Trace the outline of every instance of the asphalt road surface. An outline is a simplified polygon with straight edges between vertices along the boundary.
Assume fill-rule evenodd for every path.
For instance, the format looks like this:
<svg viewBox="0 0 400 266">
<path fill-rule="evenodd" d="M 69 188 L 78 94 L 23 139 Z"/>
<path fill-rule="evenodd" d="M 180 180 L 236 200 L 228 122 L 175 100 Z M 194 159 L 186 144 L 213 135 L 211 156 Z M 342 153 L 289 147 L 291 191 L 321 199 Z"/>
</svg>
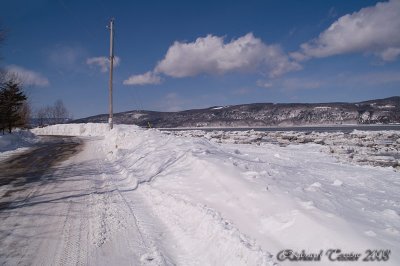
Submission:
<svg viewBox="0 0 400 266">
<path fill-rule="evenodd" d="M 55 171 L 54 166 L 81 150 L 82 141 L 75 137 L 59 136 L 42 136 L 42 142 L 35 147 L 21 154 L 18 154 L 4 161 L 0 162 L 0 186 L 10 185 L 8 190 L 0 199 L 0 211 L 10 206 L 10 197 L 11 199 L 14 192 L 21 192 L 29 183 L 42 182 L 46 181 L 52 178 L 52 173 Z"/>
</svg>

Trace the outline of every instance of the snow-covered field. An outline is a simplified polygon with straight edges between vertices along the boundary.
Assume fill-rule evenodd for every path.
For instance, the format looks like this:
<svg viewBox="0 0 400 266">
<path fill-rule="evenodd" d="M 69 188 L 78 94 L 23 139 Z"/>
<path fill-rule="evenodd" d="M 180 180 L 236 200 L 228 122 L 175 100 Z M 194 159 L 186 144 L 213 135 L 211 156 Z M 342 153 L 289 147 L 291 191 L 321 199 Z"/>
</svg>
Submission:
<svg viewBox="0 0 400 266">
<path fill-rule="evenodd" d="M 84 151 L 71 159 L 76 167 L 91 165 L 90 176 L 99 191 L 91 193 L 90 204 L 85 204 L 98 219 L 91 218 L 81 226 L 72 225 L 65 233 L 77 235 L 76 230 L 89 231 L 78 234 L 88 236 L 91 241 L 81 240 L 86 246 L 90 258 L 85 261 L 92 265 L 133 264 L 129 259 L 129 250 L 136 248 L 141 254 L 138 260 L 144 265 L 272 265 L 276 263 L 284 265 L 310 265 L 314 262 L 304 262 L 278 261 L 277 256 L 280 251 L 290 249 L 300 254 L 304 249 L 306 254 L 323 252 L 319 265 L 400 265 L 400 173 L 392 167 L 378 167 L 370 165 L 358 165 L 332 156 L 328 150 L 336 145 L 317 144 L 313 141 L 298 145 L 276 145 L 271 140 L 256 146 L 257 140 L 241 137 L 242 143 L 233 137 L 224 137 L 222 142 L 198 132 L 178 133 L 185 136 L 177 136 L 170 133 L 119 125 L 109 132 L 106 124 L 77 124 L 73 125 L 59 125 L 33 130 L 34 134 L 83 136 L 86 140 Z M 340 249 L 342 253 L 361 253 L 358 262 L 331 262 L 328 255 L 331 249 Z M 368 250 L 385 251 L 378 256 L 388 255 L 388 261 L 367 263 L 362 261 L 367 255 Z M 142 243 L 130 243 L 133 227 L 139 228 Z M 72 169 L 77 173 L 76 182 L 89 179 L 82 170 Z M 71 205 L 77 216 L 86 209 L 79 210 L 77 205 Z M 134 223 L 128 217 L 128 212 L 136 218 Z M 108 202 L 107 208 L 103 210 L 102 202 Z M 332 253 L 331 258 L 338 258 L 339 253 Z M 81 183 L 70 188 L 85 186 Z M 47 262 L 43 258 L 36 263 Z M 72 252 L 83 252 L 76 248 Z M 111 197 L 116 191 L 120 194 Z"/>
</svg>

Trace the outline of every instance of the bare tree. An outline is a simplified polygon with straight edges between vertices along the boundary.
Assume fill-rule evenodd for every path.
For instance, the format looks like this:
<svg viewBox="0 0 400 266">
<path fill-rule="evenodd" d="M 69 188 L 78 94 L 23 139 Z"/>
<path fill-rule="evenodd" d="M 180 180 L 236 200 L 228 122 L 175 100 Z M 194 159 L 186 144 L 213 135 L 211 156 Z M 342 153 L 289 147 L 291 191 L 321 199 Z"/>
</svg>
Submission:
<svg viewBox="0 0 400 266">
<path fill-rule="evenodd" d="M 69 113 L 64 104 L 62 100 L 57 100 L 54 105 L 54 109 L 53 111 L 54 113 L 55 123 L 63 123 L 68 120 L 69 116 Z"/>
<path fill-rule="evenodd" d="M 31 120 L 30 122 L 31 116 L 31 109 L 30 105 L 28 101 L 26 101 L 20 106 L 19 111 L 19 115 L 20 119 L 18 123 L 20 125 L 24 127 L 28 127 L 28 129 L 31 125 Z"/>
<path fill-rule="evenodd" d="M 69 112 L 67 108 L 65 106 L 62 100 L 58 100 L 51 106 L 49 105 L 39 108 L 35 113 L 39 126 L 41 126 L 53 124 L 58 124 L 67 122 L 72 117 Z"/>
<path fill-rule="evenodd" d="M 38 122 L 39 126 L 43 126 L 53 124 L 55 123 L 55 116 L 54 107 L 52 106 L 46 105 L 48 106 L 41 107 L 36 110 L 35 115 Z"/>
<path fill-rule="evenodd" d="M 35 113 L 35 114 L 37 121 L 37 122 L 39 126 L 44 126 L 47 122 L 46 115 L 46 111 L 44 107 L 40 107 L 42 108 L 37 109 Z"/>
</svg>

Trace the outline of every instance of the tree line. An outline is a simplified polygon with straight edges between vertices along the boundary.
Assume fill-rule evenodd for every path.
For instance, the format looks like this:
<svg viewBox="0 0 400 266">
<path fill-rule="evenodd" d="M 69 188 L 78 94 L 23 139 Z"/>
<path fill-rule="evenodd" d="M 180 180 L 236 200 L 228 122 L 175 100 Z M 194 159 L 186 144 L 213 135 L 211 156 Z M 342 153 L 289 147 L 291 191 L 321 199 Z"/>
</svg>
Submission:
<svg viewBox="0 0 400 266">
<path fill-rule="evenodd" d="M 55 105 L 48 105 L 40 108 L 36 110 L 35 114 L 36 122 L 37 125 L 40 126 L 65 123 L 72 119 L 72 116 L 67 109 L 64 104 L 61 100 L 57 100 L 54 104 Z"/>
</svg>

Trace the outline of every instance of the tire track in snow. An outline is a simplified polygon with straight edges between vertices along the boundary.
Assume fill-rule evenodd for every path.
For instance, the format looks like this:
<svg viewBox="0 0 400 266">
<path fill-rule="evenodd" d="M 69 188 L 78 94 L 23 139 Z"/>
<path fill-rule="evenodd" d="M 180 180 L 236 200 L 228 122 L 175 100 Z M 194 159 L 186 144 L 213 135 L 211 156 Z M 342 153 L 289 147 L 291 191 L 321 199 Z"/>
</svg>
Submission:
<svg viewBox="0 0 400 266">
<path fill-rule="evenodd" d="M 142 217 L 146 211 L 142 208 L 138 207 L 133 201 L 129 200 L 123 195 L 126 193 L 131 193 L 130 195 L 135 197 L 135 203 L 141 200 L 132 193 L 136 193 L 136 190 L 120 191 L 118 181 L 123 179 L 118 172 L 115 165 L 109 162 L 107 163 L 103 162 L 97 166 L 101 169 L 106 169 L 110 172 L 116 173 L 112 175 L 108 175 L 104 174 L 105 178 L 107 181 L 108 190 L 115 194 L 114 197 L 119 199 L 123 204 L 122 205 L 128 212 L 129 217 L 126 217 L 125 222 L 127 223 L 126 227 L 134 230 L 138 236 L 135 241 L 135 245 L 131 245 L 133 241 L 129 241 L 128 244 L 132 250 L 137 250 L 139 245 L 140 254 L 139 259 L 141 265 L 173 265 L 172 261 L 162 253 L 155 243 L 153 234 L 155 230 L 153 228 L 149 228 L 150 223 L 147 223 L 137 217 L 139 213 Z M 115 177 L 119 175 L 119 179 Z M 120 207 L 121 211 L 122 211 L 121 205 Z"/>
<path fill-rule="evenodd" d="M 59 211 L 67 209 L 61 232 L 62 232 L 57 243 L 57 253 L 55 254 L 53 263 L 56 265 L 87 265 L 88 257 L 88 235 L 87 233 L 89 229 L 88 224 L 88 195 L 83 195 L 75 199 L 71 199 L 61 204 L 68 205 Z M 90 186 L 90 182 L 84 182 L 82 185 Z"/>
<path fill-rule="evenodd" d="M 62 253 L 62 255 L 58 255 L 57 258 L 60 261 L 55 264 L 63 265 L 67 265 L 68 261 L 70 263 L 72 262 L 71 253 L 71 245 L 72 239 L 71 241 L 72 236 L 71 236 L 73 228 L 73 225 L 71 221 L 71 215 L 72 203 L 70 200 L 68 203 L 68 209 L 65 218 L 64 222 L 63 227 L 62 237 L 64 241 L 60 244 L 63 244 L 59 247 L 59 251 L 63 252 Z"/>
<path fill-rule="evenodd" d="M 239 231 L 232 223 L 225 219 L 216 211 L 200 204 L 195 205 L 178 196 L 163 192 L 149 185 L 141 186 L 142 195 L 146 195 L 146 200 L 152 203 L 153 210 L 159 218 L 163 221 L 174 237 L 173 241 L 178 255 L 178 259 L 180 265 L 203 265 L 207 264 L 218 265 L 277 265 L 272 259 L 272 255 L 264 251 L 252 240 Z"/>
<path fill-rule="evenodd" d="M 189 151 L 170 154 L 157 166 L 155 171 L 146 171 L 140 167 L 146 167 L 146 164 L 142 165 L 145 157 L 151 157 L 149 153 L 142 155 L 138 154 L 138 158 L 133 160 L 122 157 L 113 162 L 113 166 L 126 178 L 121 180 L 125 185 L 129 182 L 137 184 L 132 188 L 128 189 L 120 188 L 119 193 L 129 194 L 125 199 L 127 205 L 134 206 L 135 199 L 140 195 L 144 196 L 146 202 L 156 213 L 159 220 L 163 221 L 165 228 L 169 229 L 169 235 L 173 236 L 175 258 L 178 265 L 199 265 L 212 262 L 227 263 L 253 265 L 275 265 L 269 253 L 262 251 L 260 247 L 247 237 L 241 233 L 229 222 L 225 220 L 217 213 L 211 209 L 200 206 L 195 206 L 186 201 L 177 199 L 175 196 L 164 194 L 155 190 L 151 185 L 157 176 L 169 169 L 187 155 Z M 135 177 L 134 172 L 141 173 L 145 172 L 148 175 Z M 225 252 L 233 256 L 233 259 L 220 254 Z M 129 166 L 125 167 L 124 161 L 129 162 Z M 159 201 L 154 199 L 163 194 Z M 191 216 L 198 217 L 198 220 L 193 220 Z M 202 256 L 208 259 L 201 260 Z M 166 200 L 170 205 L 164 204 Z M 197 251 L 203 250 L 205 254 Z M 236 256 L 243 256 L 243 258 L 237 258 Z M 220 241 L 221 239 L 229 241 Z M 204 226 L 201 225 L 206 221 Z"/>
</svg>

